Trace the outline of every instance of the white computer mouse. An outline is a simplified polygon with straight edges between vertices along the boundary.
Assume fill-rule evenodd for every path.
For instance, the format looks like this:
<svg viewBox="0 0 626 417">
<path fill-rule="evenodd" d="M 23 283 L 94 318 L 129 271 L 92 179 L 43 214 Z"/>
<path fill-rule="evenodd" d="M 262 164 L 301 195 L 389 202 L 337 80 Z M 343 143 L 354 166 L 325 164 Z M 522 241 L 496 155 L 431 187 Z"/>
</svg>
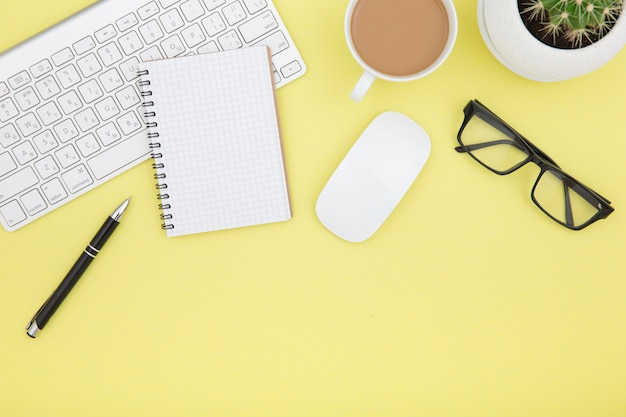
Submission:
<svg viewBox="0 0 626 417">
<path fill-rule="evenodd" d="M 373 235 L 388 217 L 405 194 L 420 172 L 429 157 L 431 146 L 429 137 L 423 128 L 405 115 L 395 112 L 385 112 L 374 119 L 357 140 L 333 174 L 319 195 L 316 206 L 316 212 L 319 219 L 324 226 L 337 236 L 351 242 L 361 242 Z"/>
</svg>

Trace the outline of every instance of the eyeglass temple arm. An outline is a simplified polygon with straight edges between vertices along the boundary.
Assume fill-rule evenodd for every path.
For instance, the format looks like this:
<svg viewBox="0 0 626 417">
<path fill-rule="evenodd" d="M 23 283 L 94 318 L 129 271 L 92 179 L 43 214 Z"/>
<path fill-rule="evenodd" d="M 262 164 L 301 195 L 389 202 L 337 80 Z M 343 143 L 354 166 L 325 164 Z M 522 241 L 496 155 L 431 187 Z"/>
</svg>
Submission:
<svg viewBox="0 0 626 417">
<path fill-rule="evenodd" d="M 566 223 L 570 226 L 574 226 L 574 223 L 572 206 L 570 198 L 569 187 L 566 183 L 567 182 L 562 182 L 563 186 L 565 205 L 565 215 Z"/>
<path fill-rule="evenodd" d="M 511 145 L 524 152 L 527 153 L 525 148 L 516 141 L 509 139 L 501 139 L 493 141 L 461 146 L 456 147 L 455 150 L 460 153 L 469 152 L 497 145 Z"/>
<path fill-rule="evenodd" d="M 593 192 L 589 192 L 585 187 L 582 187 L 578 184 L 576 184 L 572 187 L 569 186 L 566 181 L 563 181 L 564 194 L 565 204 L 565 216 L 567 225 L 571 226 L 575 226 L 572 206 L 570 196 L 570 188 L 572 189 L 589 203 L 593 206 L 600 205 L 599 209 L 602 210 L 611 206 L 600 204 L 601 202 Z M 613 209 L 609 209 L 611 210 L 606 211 L 603 217 L 607 217 Z"/>
<path fill-rule="evenodd" d="M 597 203 L 598 201 L 602 202 L 606 206 L 610 205 L 612 202 L 605 197 L 583 185 L 575 184 L 572 188 L 579 194 L 585 198 L 585 199 L 591 203 L 590 199 L 593 199 Z"/>
<path fill-rule="evenodd" d="M 610 209 L 605 213 L 604 217 L 608 216 L 612 210 L 609 206 L 610 202 L 598 194 L 587 188 L 577 183 L 572 184 L 568 181 L 562 178 L 563 189 L 565 204 L 565 217 L 566 223 L 570 226 L 574 226 L 574 222 L 573 211 L 570 196 L 570 189 L 571 189 L 587 201 L 591 205 L 595 207 L 599 205 L 599 209 L 602 210 L 608 208 Z M 608 204 L 603 204 L 605 202 Z"/>
<path fill-rule="evenodd" d="M 555 167 L 559 168 L 559 165 L 553 159 L 531 142 L 531 141 L 524 137 L 505 123 L 499 120 L 494 120 L 493 123 L 489 122 L 495 127 L 502 131 L 506 131 L 509 130 L 522 140 L 535 154 L 554 165 Z M 517 147 L 522 150 L 528 154 L 528 151 L 524 149 L 523 150 L 518 143 Z"/>
<path fill-rule="evenodd" d="M 580 184 L 576 183 L 572 185 L 567 184 L 564 180 L 564 186 L 572 189 L 589 203 L 594 206 L 597 206 L 598 204 L 602 204 L 602 206 L 609 206 L 610 201 L 594 191 Z"/>
</svg>

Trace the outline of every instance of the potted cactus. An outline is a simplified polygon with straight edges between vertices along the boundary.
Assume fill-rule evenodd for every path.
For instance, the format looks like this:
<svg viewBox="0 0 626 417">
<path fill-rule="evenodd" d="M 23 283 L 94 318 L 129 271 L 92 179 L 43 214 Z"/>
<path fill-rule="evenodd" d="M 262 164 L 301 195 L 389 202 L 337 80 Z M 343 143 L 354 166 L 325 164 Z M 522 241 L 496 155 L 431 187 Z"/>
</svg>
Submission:
<svg viewBox="0 0 626 417">
<path fill-rule="evenodd" d="M 559 81 L 581 76 L 601 67 L 613 58 L 622 48 L 626 40 L 626 13 L 622 13 L 624 6 L 624 0 L 478 0 L 478 20 L 481 34 L 488 48 L 501 63 L 518 74 L 530 79 L 540 81 Z"/>
</svg>

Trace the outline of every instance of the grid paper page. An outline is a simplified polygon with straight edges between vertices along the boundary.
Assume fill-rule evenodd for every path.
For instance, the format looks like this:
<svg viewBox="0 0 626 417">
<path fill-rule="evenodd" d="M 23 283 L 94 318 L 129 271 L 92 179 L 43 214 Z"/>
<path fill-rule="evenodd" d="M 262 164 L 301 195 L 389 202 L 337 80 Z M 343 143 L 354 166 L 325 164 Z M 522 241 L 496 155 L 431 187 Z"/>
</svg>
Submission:
<svg viewBox="0 0 626 417">
<path fill-rule="evenodd" d="M 159 180 L 162 194 L 168 197 L 162 201 L 166 223 L 174 226 L 166 231 L 169 237 L 288 220 L 291 216 L 269 54 L 266 46 L 240 49 L 143 63 L 149 74 L 145 78 L 151 84 L 143 89 L 152 91 L 153 109 L 157 126 L 151 130 L 158 133 L 161 147 L 155 151 L 163 156 L 155 161 L 163 167 L 157 167 L 157 174 L 165 174 L 165 178 Z"/>
</svg>

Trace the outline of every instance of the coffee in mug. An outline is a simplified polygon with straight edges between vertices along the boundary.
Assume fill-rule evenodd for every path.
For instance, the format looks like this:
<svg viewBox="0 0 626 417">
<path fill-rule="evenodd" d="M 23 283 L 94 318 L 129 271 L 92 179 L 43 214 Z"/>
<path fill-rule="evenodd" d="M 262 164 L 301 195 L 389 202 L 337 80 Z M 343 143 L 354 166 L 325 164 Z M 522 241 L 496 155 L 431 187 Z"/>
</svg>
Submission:
<svg viewBox="0 0 626 417">
<path fill-rule="evenodd" d="M 429 73 L 443 63 L 449 54 L 455 41 L 457 29 L 457 22 L 455 10 L 451 0 L 351 0 L 346 17 L 346 37 L 351 51 L 365 71 L 352 94 L 353 99 L 360 100 L 376 77 L 392 81 L 407 81 L 419 78 Z"/>
</svg>

